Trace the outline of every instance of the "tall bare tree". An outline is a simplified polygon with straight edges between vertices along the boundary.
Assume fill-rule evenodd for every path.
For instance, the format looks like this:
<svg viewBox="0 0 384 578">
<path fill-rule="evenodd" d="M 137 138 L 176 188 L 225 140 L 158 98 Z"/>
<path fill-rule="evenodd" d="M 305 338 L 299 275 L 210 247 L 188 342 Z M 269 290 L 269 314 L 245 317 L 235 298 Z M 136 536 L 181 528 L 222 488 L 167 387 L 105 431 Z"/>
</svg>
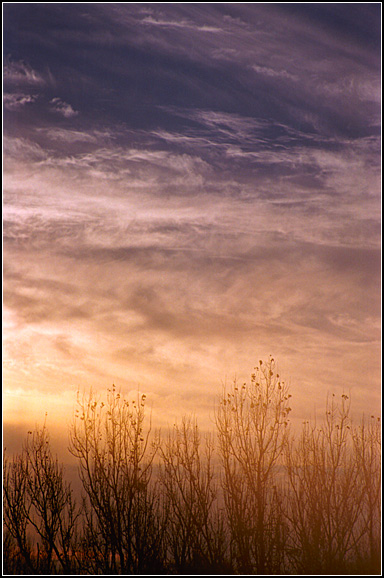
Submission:
<svg viewBox="0 0 384 578">
<path fill-rule="evenodd" d="M 5 529 L 4 534 L 4 563 L 5 569 L 16 568 L 15 561 L 19 559 L 19 564 L 24 564 L 26 569 L 32 573 L 36 570 L 36 565 L 33 558 L 31 541 L 28 535 L 29 517 L 31 506 L 29 495 L 27 491 L 27 479 L 25 475 L 26 466 L 25 461 L 25 456 L 18 455 L 14 456 L 12 460 L 8 458 L 5 451 L 3 463 L 3 516 Z"/>
<path fill-rule="evenodd" d="M 161 470 L 161 481 L 168 512 L 167 546 L 172 562 L 177 573 L 214 573 L 225 568 L 226 546 L 223 521 L 217 502 L 217 485 L 214 478 L 214 471 L 212 458 L 214 450 L 212 436 L 207 436 L 202 440 L 196 420 L 184 417 L 179 425 L 175 424 L 174 429 L 170 432 L 161 450 L 162 465 Z"/>
<path fill-rule="evenodd" d="M 357 483 L 363 492 L 363 498 L 359 528 L 363 534 L 357 557 L 361 570 L 373 573 L 380 573 L 381 559 L 381 427 L 380 418 L 373 415 L 369 418 L 363 418 L 360 425 L 353 428 L 353 448 L 357 471 Z"/>
<path fill-rule="evenodd" d="M 288 550 L 294 565 L 302 573 L 335 573 L 346 572 L 357 555 L 362 540 L 366 532 L 366 526 L 362 517 L 366 500 L 366 484 L 362 482 L 362 467 L 365 460 L 359 451 L 366 447 L 365 432 L 361 432 L 360 437 L 353 433 L 350 415 L 350 399 L 345 393 L 338 401 L 334 394 L 327 401 L 325 416 L 320 425 L 305 422 L 297 444 L 291 444 L 287 451 L 287 470 L 290 487 L 290 493 L 286 515 L 290 522 L 290 546 Z"/>
<path fill-rule="evenodd" d="M 14 457 L 12 461 L 4 460 L 4 518 L 5 526 L 16 542 L 20 554 L 31 571 L 50 573 L 59 569 L 66 573 L 72 570 L 76 558 L 75 545 L 76 524 L 79 514 L 70 485 L 64 478 L 63 468 L 52 454 L 46 424 L 41 428 L 29 433 L 20 455 Z M 32 537 L 36 537 L 36 542 L 32 548 Z"/>
<path fill-rule="evenodd" d="M 235 381 L 231 389 L 223 392 L 217 412 L 216 419 L 223 472 L 223 488 L 228 523 L 231 535 L 231 554 L 235 570 L 242 573 L 275 573 L 281 571 L 284 562 L 283 558 L 285 530 L 280 509 L 281 498 L 279 485 L 282 452 L 287 442 L 290 407 L 290 395 L 288 386 L 280 379 L 273 357 L 266 362 L 260 361 L 251 377 L 250 384 L 240 385 Z"/>
<path fill-rule="evenodd" d="M 70 451 L 79 461 L 79 472 L 85 494 L 84 504 L 86 521 L 83 550 L 89 569 L 95 572 L 122 573 L 136 573 L 145 571 L 148 566 L 161 564 L 162 532 L 161 516 L 157 497 L 151 485 L 152 464 L 156 449 L 154 445 L 150 445 L 150 427 L 144 432 L 145 408 L 145 395 L 139 396 L 137 400 L 127 401 L 114 387 L 108 391 L 106 403 L 95 398 L 92 392 L 88 396 L 78 397 L 78 406 L 71 430 Z"/>
</svg>

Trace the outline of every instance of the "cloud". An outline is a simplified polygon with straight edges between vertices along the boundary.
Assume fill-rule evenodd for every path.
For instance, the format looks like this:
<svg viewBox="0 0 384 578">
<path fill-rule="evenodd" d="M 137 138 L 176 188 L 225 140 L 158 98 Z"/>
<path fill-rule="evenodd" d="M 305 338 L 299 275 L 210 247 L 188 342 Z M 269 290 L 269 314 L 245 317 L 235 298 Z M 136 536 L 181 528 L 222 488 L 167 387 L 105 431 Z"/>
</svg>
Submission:
<svg viewBox="0 0 384 578">
<path fill-rule="evenodd" d="M 80 113 L 79 112 L 73 109 L 71 105 L 63 101 L 60 98 L 56 97 L 50 101 L 51 106 L 51 110 L 52 110 L 60 114 L 66 118 L 71 118 L 78 115 Z"/>
<path fill-rule="evenodd" d="M 298 376 L 294 363 L 300 364 L 299 382 L 309 381 L 308 388 L 296 402 L 299 406 L 311 397 L 313 364 L 324 355 L 334 369 L 316 369 L 324 388 L 333 386 L 346 356 L 337 357 L 353 346 L 355 355 L 351 370 L 362 360 L 364 343 L 374 347 L 379 337 L 376 321 L 379 299 L 375 299 L 379 253 L 327 246 L 297 242 L 287 235 L 276 236 L 265 227 L 256 234 L 248 229 L 254 219 L 234 227 L 240 215 L 230 216 L 231 204 L 219 220 L 204 224 L 201 219 L 207 218 L 207 206 L 202 203 L 200 220 L 194 220 L 169 211 L 167 219 L 156 211 L 138 219 L 139 207 L 131 215 L 121 209 L 121 221 L 106 205 L 101 220 L 95 215 L 86 222 L 84 218 L 23 221 L 13 231 L 5 227 L 4 307 L 15 317 L 17 329 L 5 341 L 5 360 L 25 360 L 10 372 L 14 383 L 21 383 L 21 366 L 30 385 L 50 390 L 58 382 L 88 388 L 90 381 L 97 390 L 113 382 L 127 390 L 140 384 L 141 389 L 163 397 L 178 391 L 178 411 L 188 401 L 197 408 L 203 391 L 212 405 L 222 379 L 242 371 L 246 378 L 255 354 L 273 352 L 278 359 L 290 360 L 290 375 Z M 346 382 L 353 383 L 352 373 L 342 371 Z"/>
<path fill-rule="evenodd" d="M 31 213 L 28 204 L 32 198 L 41 199 L 39 211 L 54 215 L 56 206 L 86 215 L 86 203 L 93 203 L 93 210 L 102 211 L 102 203 L 122 215 L 127 211 L 138 220 L 158 217 L 160 223 L 174 214 L 183 219 L 200 220 L 217 223 L 221 220 L 237 230 L 252 231 L 254 218 L 257 222 L 270 221 L 277 230 L 301 240 L 323 243 L 329 238 L 336 244 L 376 245 L 381 240 L 378 234 L 379 164 L 377 139 L 329 140 L 313 135 L 302 136 L 300 132 L 278 124 L 255 119 L 253 124 L 245 117 L 209 111 L 188 111 L 188 115 L 199 120 L 200 128 L 188 129 L 176 134 L 162 131 L 139 132 L 135 138 L 143 140 L 142 149 L 119 145 L 120 134 L 112 130 L 79 131 L 56 129 L 38 131 L 39 136 L 50 137 L 45 148 L 30 140 L 6 137 L 3 144 L 6 154 L 5 195 L 7 200 L 6 213 L 10 210 L 10 199 L 14 198 L 18 205 L 25 203 L 25 210 Z M 75 181 L 77 193 L 75 199 L 69 193 Z M 267 139 L 270 130 L 275 131 L 276 137 Z M 167 142 L 168 150 L 164 150 L 163 140 Z M 133 139 L 131 131 L 127 140 Z"/>
<path fill-rule="evenodd" d="M 97 139 L 96 135 L 84 131 L 59 128 L 50 128 L 46 129 L 38 129 L 37 132 L 46 136 L 49 140 L 61 142 L 70 144 L 78 142 L 87 143 L 96 143 Z"/>
<path fill-rule="evenodd" d="M 29 104 L 36 102 L 38 96 L 29 94 L 21 93 L 4 93 L 3 96 L 4 107 L 8 110 L 12 111 L 16 111 L 20 109 Z"/>
<path fill-rule="evenodd" d="M 6 59 L 3 71 L 3 79 L 5 85 L 20 86 L 45 86 L 45 80 L 42 75 L 35 70 L 27 63 L 21 60 L 19 61 L 14 61 L 8 56 Z"/>
<path fill-rule="evenodd" d="M 37 143 L 27 138 L 21 137 L 15 137 L 7 135 L 4 135 L 3 142 L 3 147 L 5 158 L 5 168 L 10 161 L 17 161 L 26 162 L 40 161 L 48 157 L 47 151 Z"/>
<path fill-rule="evenodd" d="M 115 133 L 107 129 L 101 130 L 94 129 L 90 130 L 77 130 L 60 127 L 52 127 L 50 128 L 37 128 L 36 132 L 45 136 L 50 140 L 69 144 L 76 143 L 86 143 L 99 144 L 102 142 L 108 141 L 116 138 Z"/>
<path fill-rule="evenodd" d="M 147 16 L 142 18 L 140 22 L 146 25 L 158 26 L 168 28 L 180 28 L 190 30 L 194 30 L 203 32 L 216 33 L 222 32 L 222 29 L 212 26 L 203 25 L 201 26 L 196 26 L 196 24 L 189 22 L 185 20 L 163 20 L 157 19 L 151 16 Z"/>
<path fill-rule="evenodd" d="M 48 132 L 44 131 L 44 135 L 67 146 L 79 142 L 95 145 L 88 151 L 81 150 L 77 152 L 72 149 L 54 151 L 50 148 L 44 162 L 40 164 L 40 169 L 52 170 L 58 173 L 66 171 L 78 179 L 87 179 L 115 181 L 126 189 L 127 185 L 127 175 L 130 175 L 129 182 L 129 187 L 148 188 L 153 192 L 164 186 L 175 193 L 178 186 L 180 195 L 184 194 L 191 188 L 197 185 L 201 186 L 205 179 L 210 173 L 210 165 L 197 155 L 182 153 L 173 153 L 161 150 L 153 150 L 146 148 L 130 148 L 111 143 L 109 133 L 84 133 L 64 132 L 60 129 Z M 8 147 L 12 147 L 15 152 L 22 147 L 27 151 L 28 147 L 27 142 L 20 143 L 18 139 L 10 140 Z M 29 149 L 35 150 L 31 142 Z M 37 150 L 42 150 L 39 146 L 35 146 Z"/>
<path fill-rule="evenodd" d="M 294 81 L 298 81 L 298 76 L 284 70 L 278 70 L 264 66 L 258 65 L 252 65 L 250 68 L 259 74 L 265 75 L 274 78 L 280 78 L 288 79 Z"/>
<path fill-rule="evenodd" d="M 171 220 L 155 226 L 153 221 L 129 223 L 119 231 L 105 226 L 98 232 L 96 220 L 87 233 L 84 224 L 57 221 L 46 228 L 44 223 L 24 223 L 20 230 L 24 232 L 25 241 L 16 230 L 12 241 L 6 236 L 5 306 L 17 315 L 19 326 L 30 329 L 18 337 L 18 348 L 11 348 L 11 358 L 23 354 L 28 371 L 51 382 L 64 372 L 65 379 L 71 380 L 70 371 L 76 372 L 76 383 L 86 383 L 88 375 L 92 374 L 94 383 L 108 383 L 117 379 L 126 386 L 136 380 L 155 393 L 154 378 L 163 392 L 170 394 L 175 380 L 181 393 L 192 379 L 196 385 L 195 396 L 199 397 L 199 384 L 212 383 L 212 396 L 226 371 L 235 371 L 251 362 L 253 350 L 280 352 L 289 347 L 292 363 L 302 347 L 313 357 L 315 348 L 333 347 L 335 356 L 347 344 L 367 343 L 379 338 L 374 323 L 379 303 L 366 297 L 375 293 L 374 285 L 367 284 L 367 277 L 377 270 L 378 253 L 345 249 L 335 252 L 334 248 L 293 242 L 286 237 L 278 238 L 261 231 L 258 246 L 255 237 L 239 239 L 234 230 Z M 31 346 L 31 331 L 49 359 L 56 359 L 54 366 L 34 366 L 42 360 L 38 349 Z M 103 344 L 103 360 L 98 359 L 97 350 Z M 126 246 L 118 246 L 122 239 L 126 240 Z M 30 259 L 25 260 L 27 246 Z"/>
</svg>

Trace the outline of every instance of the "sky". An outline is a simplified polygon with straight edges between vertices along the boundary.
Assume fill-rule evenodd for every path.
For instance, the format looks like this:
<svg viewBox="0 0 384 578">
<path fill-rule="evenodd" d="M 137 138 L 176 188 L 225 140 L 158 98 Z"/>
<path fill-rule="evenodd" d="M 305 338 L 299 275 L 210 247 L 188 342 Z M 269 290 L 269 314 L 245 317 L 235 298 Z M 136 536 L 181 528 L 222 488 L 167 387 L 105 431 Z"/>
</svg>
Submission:
<svg viewBox="0 0 384 578">
<path fill-rule="evenodd" d="M 5 443 L 14 448 L 27 431 L 46 418 L 48 427 L 63 441 L 75 407 L 77 390 L 102 393 L 113 384 L 128 396 L 145 391 L 155 426 L 165 427 L 184 414 L 195 414 L 204 429 L 213 427 L 215 405 L 224 383 L 248 379 L 257 363 L 272 354 L 292 392 L 292 415 L 299 421 L 323 410 L 327 394 L 350 392 L 354 414 L 379 412 L 381 393 L 381 3 L 3 3 L 3 426 Z"/>
</svg>

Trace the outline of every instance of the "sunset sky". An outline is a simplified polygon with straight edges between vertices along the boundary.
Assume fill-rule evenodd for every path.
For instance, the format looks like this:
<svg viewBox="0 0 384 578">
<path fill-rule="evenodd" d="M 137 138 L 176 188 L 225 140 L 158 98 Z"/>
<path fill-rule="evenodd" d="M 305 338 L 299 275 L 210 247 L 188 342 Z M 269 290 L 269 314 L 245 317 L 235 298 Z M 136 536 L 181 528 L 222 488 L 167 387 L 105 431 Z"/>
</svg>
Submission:
<svg viewBox="0 0 384 578">
<path fill-rule="evenodd" d="M 129 396 L 138 390 L 146 393 L 155 425 L 165 426 L 186 413 L 194 413 L 205 427 L 212 427 L 215 401 L 225 381 L 248 379 L 259 359 L 274 355 L 282 375 L 291 384 L 293 416 L 300 420 L 322 410 L 327 393 L 350 391 L 355 414 L 379 412 L 381 393 L 381 154 L 380 147 L 381 113 L 381 3 L 292 4 L 256 3 L 4 3 L 3 8 L 3 287 L 3 422 L 6 443 L 11 447 L 47 415 L 47 427 L 63 437 L 73 413 L 77 389 L 103 391 L 113 383 Z"/>
</svg>

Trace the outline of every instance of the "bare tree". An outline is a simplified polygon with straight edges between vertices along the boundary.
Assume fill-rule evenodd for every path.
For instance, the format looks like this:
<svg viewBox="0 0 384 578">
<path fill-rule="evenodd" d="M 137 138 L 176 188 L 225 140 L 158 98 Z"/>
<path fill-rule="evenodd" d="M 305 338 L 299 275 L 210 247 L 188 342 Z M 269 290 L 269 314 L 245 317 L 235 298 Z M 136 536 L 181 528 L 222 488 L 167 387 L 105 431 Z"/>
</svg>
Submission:
<svg viewBox="0 0 384 578">
<path fill-rule="evenodd" d="M 196 420 L 184 417 L 179 425 L 174 426 L 161 450 L 162 465 L 161 478 L 165 501 L 169 513 L 167 539 L 168 549 L 177 573 L 210 573 L 225 568 L 225 559 L 226 549 L 223 522 L 217 503 L 217 485 L 214 480 L 214 472 L 212 460 L 213 450 L 213 441 L 211 436 L 206 436 L 201 450 L 202 441 Z"/>
<path fill-rule="evenodd" d="M 332 573 L 345 572 L 355 556 L 359 544 L 365 531 L 361 523 L 361 517 L 364 500 L 364 487 L 360 482 L 359 461 L 352 450 L 352 426 L 350 418 L 350 400 L 344 393 L 339 404 L 334 395 L 327 402 L 325 417 L 320 426 L 304 423 L 302 432 L 297 444 L 291 444 L 286 453 L 287 462 L 287 470 L 290 486 L 290 499 L 286 514 L 290 522 L 290 544 L 289 553 L 296 568 L 305 573 Z"/>
<path fill-rule="evenodd" d="M 77 458 L 83 491 L 81 509 L 76 504 L 70 484 L 65 481 L 64 468 L 52 453 L 46 425 L 28 433 L 20 454 L 3 459 L 4 570 L 11 574 L 87 573 L 92 574 L 324 574 L 380 574 L 381 540 L 381 428 L 379 417 L 363 418 L 356 427 L 351 421 L 349 396 L 328 396 L 323 420 L 312 423 L 307 420 L 294 438 L 289 425 L 291 393 L 279 376 L 273 357 L 266 362 L 260 361 L 248 384 L 235 381 L 230 388 L 224 388 L 216 411 L 217 436 L 200 433 L 196 419 L 185 417 L 160 441 L 160 435 L 153 436 L 145 415 L 146 396 L 138 394 L 136 399 L 128 401 L 112 386 L 104 400 L 91 393 L 78 397 L 78 405 L 70 431 L 70 451 Z"/>
<path fill-rule="evenodd" d="M 31 571 L 51 573 L 59 569 L 66 574 L 72 570 L 75 557 L 74 543 L 77 520 L 79 513 L 72 495 L 71 485 L 64 480 L 63 468 L 53 456 L 51 451 L 47 429 L 45 423 L 43 428 L 29 433 L 21 454 L 10 462 L 6 460 L 4 466 L 4 521 L 7 529 L 16 542 L 20 554 Z M 37 538 L 35 548 L 31 545 L 33 536 Z"/>
<path fill-rule="evenodd" d="M 17 455 L 10 461 L 4 452 L 3 469 L 3 516 L 5 529 L 4 542 L 4 566 L 15 568 L 15 559 L 21 559 L 27 570 L 32 573 L 36 570 L 32 552 L 31 541 L 28 535 L 29 515 L 31 504 L 30 498 L 27 489 L 27 480 L 25 476 L 26 465 L 24 456 Z"/>
<path fill-rule="evenodd" d="M 80 476 L 85 493 L 84 509 L 86 519 L 83 549 L 84 561 L 92 572 L 133 573 L 143 572 L 149 564 L 160 564 L 162 535 L 161 519 L 158 500 L 151 484 L 152 464 L 156 448 L 149 443 L 150 429 L 144 433 L 145 405 L 145 395 L 139 396 L 137 400 L 127 401 L 114 387 L 108 391 L 106 403 L 96 399 L 91 391 L 88 397 L 78 398 L 78 408 L 71 428 L 70 451 L 79 461 Z"/>
<path fill-rule="evenodd" d="M 285 530 L 281 513 L 281 499 L 279 484 L 282 452 L 287 442 L 290 407 L 290 395 L 288 387 L 281 379 L 276 369 L 272 356 L 265 364 L 261 360 L 253 373 L 249 386 L 245 383 L 241 386 L 235 381 L 230 391 L 224 391 L 215 417 L 219 436 L 219 446 L 223 468 L 223 489 L 228 523 L 231 535 L 231 554 L 235 570 L 242 573 L 275 573 L 281 571 L 284 560 L 284 553 Z"/>
<path fill-rule="evenodd" d="M 381 556 L 381 428 L 380 419 L 372 415 L 370 419 L 363 418 L 359 426 L 353 428 L 353 449 L 357 472 L 357 482 L 363 493 L 363 500 L 359 524 L 359 528 L 363 535 L 356 558 L 361 571 L 381 574 Z"/>
</svg>

